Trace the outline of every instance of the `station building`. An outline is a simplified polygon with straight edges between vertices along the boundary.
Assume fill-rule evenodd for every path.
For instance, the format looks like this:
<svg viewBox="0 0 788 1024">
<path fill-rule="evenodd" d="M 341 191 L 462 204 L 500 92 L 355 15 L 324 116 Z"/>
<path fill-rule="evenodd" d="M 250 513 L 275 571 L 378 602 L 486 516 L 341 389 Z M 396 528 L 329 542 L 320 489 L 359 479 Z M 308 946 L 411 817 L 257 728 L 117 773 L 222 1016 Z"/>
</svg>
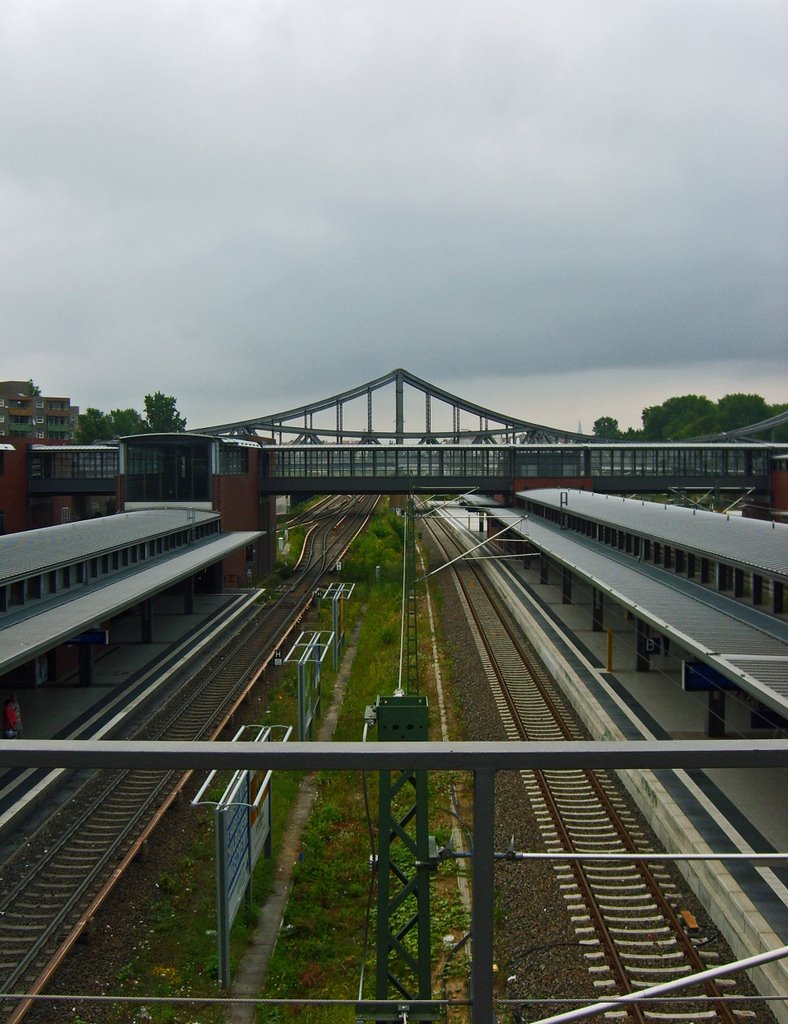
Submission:
<svg viewBox="0 0 788 1024">
<path fill-rule="evenodd" d="M 120 440 L 116 497 L 118 510 L 128 512 L 150 509 L 184 508 L 203 512 L 214 511 L 220 514 L 223 531 L 255 531 L 261 534 L 259 542 L 225 560 L 224 571 L 227 585 L 233 586 L 269 572 L 275 562 L 276 499 L 260 494 L 260 480 L 267 466 L 265 446 L 257 440 L 184 433 L 134 435 Z"/>
<path fill-rule="evenodd" d="M 5 535 L 0 537 L 0 678 L 2 687 L 36 687 L 75 674 L 82 685 L 91 684 L 90 641 L 74 642 L 80 637 L 115 633 L 121 618 L 139 623 L 130 627 L 140 644 L 151 644 L 157 603 L 165 599 L 187 617 L 194 614 L 194 595 L 248 591 L 255 580 L 268 573 L 275 561 L 276 499 L 260 494 L 260 477 L 266 466 L 264 447 L 259 441 L 181 433 L 143 435 L 121 439 L 118 443 L 87 446 L 35 443 L 15 439 L 0 449 L 0 498 L 5 514 Z"/>
</svg>

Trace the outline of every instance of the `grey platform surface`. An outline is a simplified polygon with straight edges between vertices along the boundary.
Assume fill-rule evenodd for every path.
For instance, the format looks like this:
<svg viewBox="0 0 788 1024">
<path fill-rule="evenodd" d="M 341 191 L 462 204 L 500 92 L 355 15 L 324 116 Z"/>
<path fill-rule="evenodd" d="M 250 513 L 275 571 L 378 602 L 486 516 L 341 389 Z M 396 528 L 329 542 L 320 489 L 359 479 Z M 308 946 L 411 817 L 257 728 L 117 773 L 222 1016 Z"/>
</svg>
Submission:
<svg viewBox="0 0 788 1024">
<path fill-rule="evenodd" d="M 130 614 L 113 623 L 111 631 L 112 647 L 95 649 L 94 665 L 95 679 L 93 686 L 78 686 L 75 674 L 58 682 L 33 688 L 16 689 L 22 712 L 24 737 L 28 739 L 43 739 L 69 735 L 89 712 L 105 701 L 111 692 L 122 689 L 140 672 L 159 658 L 175 643 L 186 638 L 194 629 L 227 606 L 233 599 L 233 594 L 195 595 L 193 615 L 185 615 L 182 610 L 182 600 L 166 595 L 154 599 L 154 643 L 146 644 L 139 642 L 140 626 L 138 617 Z"/>
<path fill-rule="evenodd" d="M 259 532 L 238 532 L 210 537 L 146 564 L 135 570 L 109 576 L 81 589 L 67 592 L 62 599 L 54 599 L 4 617 L 3 626 L 0 630 L 0 675 L 88 629 L 115 616 L 215 563 L 259 537 Z"/>
<path fill-rule="evenodd" d="M 640 672 L 635 669 L 636 643 L 635 622 L 611 602 L 605 604 L 606 625 L 613 627 L 613 672 L 607 673 L 607 632 L 593 632 L 590 589 L 574 583 L 572 604 L 564 604 L 561 581 L 556 571 L 548 584 L 541 584 L 537 560 L 531 560 L 526 567 L 519 558 L 501 562 L 525 586 L 557 633 L 564 633 L 568 645 L 575 645 L 601 673 L 621 705 L 630 709 L 634 718 L 642 722 L 644 731 L 632 738 L 706 739 L 707 697 L 706 693 L 687 693 L 682 688 L 682 659 L 691 655 L 674 641 L 667 652 L 651 657 L 651 672 Z M 743 770 L 709 770 L 706 774 L 732 806 L 746 809 L 746 816 L 755 831 L 778 851 L 788 851 L 788 771 L 755 768 Z M 732 693 L 726 696 L 726 734 L 732 738 L 769 738 L 769 731 L 752 728 L 750 722 L 751 705 Z M 474 523 L 466 511 L 457 511 L 453 517 L 458 526 L 476 543 L 483 537 L 470 526 Z M 632 729 L 632 725 L 621 716 L 622 727 Z"/>
<path fill-rule="evenodd" d="M 522 538 L 566 568 L 576 577 L 573 589 L 596 587 L 605 597 L 606 607 L 616 604 L 624 607 L 662 634 L 682 645 L 688 654 L 709 664 L 765 705 L 788 718 L 788 628 L 785 622 L 679 576 L 622 554 L 574 533 L 530 518 L 523 512 L 500 506 L 495 513 L 496 519 L 506 526 L 506 536 Z"/>
</svg>

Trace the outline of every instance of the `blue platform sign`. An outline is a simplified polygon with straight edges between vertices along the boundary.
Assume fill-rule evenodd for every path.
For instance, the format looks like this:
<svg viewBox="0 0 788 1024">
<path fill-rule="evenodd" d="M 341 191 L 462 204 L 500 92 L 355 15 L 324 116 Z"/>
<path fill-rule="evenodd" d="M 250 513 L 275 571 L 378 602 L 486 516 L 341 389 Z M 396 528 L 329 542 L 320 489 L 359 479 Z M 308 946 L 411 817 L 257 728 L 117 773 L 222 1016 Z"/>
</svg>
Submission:
<svg viewBox="0 0 788 1024">
<path fill-rule="evenodd" d="M 715 668 L 699 661 L 684 661 L 682 667 L 682 689 L 689 692 L 704 692 L 717 689 L 727 691 L 733 690 L 737 688 L 735 684 Z"/>
<path fill-rule="evenodd" d="M 109 632 L 105 629 L 94 629 L 87 630 L 68 641 L 68 645 L 96 645 L 105 646 L 109 644 Z"/>
</svg>

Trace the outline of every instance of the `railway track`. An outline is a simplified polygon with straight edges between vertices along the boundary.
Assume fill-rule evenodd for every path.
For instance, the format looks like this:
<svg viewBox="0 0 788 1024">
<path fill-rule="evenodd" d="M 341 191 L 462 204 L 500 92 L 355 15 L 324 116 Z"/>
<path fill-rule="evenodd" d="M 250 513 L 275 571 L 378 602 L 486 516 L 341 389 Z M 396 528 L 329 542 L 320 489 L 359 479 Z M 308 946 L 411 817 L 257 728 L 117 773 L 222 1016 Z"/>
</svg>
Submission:
<svg viewBox="0 0 788 1024">
<path fill-rule="evenodd" d="M 717 953 L 698 947 L 689 931 L 692 916 L 681 910 L 682 892 L 668 866 L 652 848 L 622 794 L 615 778 L 608 773 L 584 771 L 522 772 L 524 785 L 547 850 L 557 854 L 638 855 L 638 860 L 556 861 L 554 871 L 600 998 L 613 998 L 699 972 L 713 965 Z M 583 738 L 580 727 L 526 639 L 510 627 L 511 617 L 501 605 L 482 562 L 471 556 L 454 567 L 461 603 L 471 627 L 508 739 L 561 743 Z M 683 991 L 684 1001 L 654 1005 L 636 1004 L 614 1015 L 642 1022 L 679 1023 L 701 1020 L 728 1024 L 756 1017 L 752 1010 L 735 1010 L 725 997 L 741 992 L 735 979 L 723 979 Z M 457 530 L 435 517 L 423 520 L 448 560 L 463 550 Z"/>
<path fill-rule="evenodd" d="M 165 772 L 137 771 L 77 773 L 67 778 L 68 794 L 60 809 L 28 835 L 25 845 L 6 854 L 0 864 L 0 991 L 36 993 L 41 990 L 115 881 L 155 815 L 188 776 Z M 144 722 L 138 720 L 122 737 L 186 741 L 216 737 L 272 656 L 309 607 L 316 584 L 342 556 L 374 510 L 375 498 L 323 503 L 312 517 L 306 516 L 307 540 L 294 580 L 277 601 L 255 612 L 193 675 L 171 688 Z M 12 1005 L 7 1000 L 0 1010 L 11 1021 L 21 1020 L 29 1004 Z"/>
</svg>

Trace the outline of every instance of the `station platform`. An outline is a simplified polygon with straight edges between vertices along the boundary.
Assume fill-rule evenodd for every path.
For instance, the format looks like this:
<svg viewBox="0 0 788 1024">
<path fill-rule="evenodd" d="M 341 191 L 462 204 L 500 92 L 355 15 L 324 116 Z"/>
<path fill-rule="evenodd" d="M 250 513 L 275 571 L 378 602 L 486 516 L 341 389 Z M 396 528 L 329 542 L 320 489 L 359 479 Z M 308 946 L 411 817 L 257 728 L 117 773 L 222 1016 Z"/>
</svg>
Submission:
<svg viewBox="0 0 788 1024">
<path fill-rule="evenodd" d="M 550 620 L 602 675 L 622 706 L 618 719 L 630 739 L 646 738 L 702 740 L 707 738 L 708 699 L 706 693 L 686 692 L 682 687 L 682 651 L 675 643 L 651 656 L 651 669 L 646 673 L 635 669 L 637 638 L 634 623 L 612 607 L 605 609 L 613 632 L 612 672 L 607 671 L 607 632 L 593 632 L 591 617 L 591 596 L 574 585 L 572 605 L 563 604 L 560 584 L 540 584 L 538 569 L 515 568 L 514 572 L 527 588 L 533 600 Z M 740 826 L 756 849 L 788 851 L 788 770 L 754 767 L 746 769 L 706 769 L 704 773 L 735 808 L 742 808 Z M 753 728 L 751 720 L 752 705 L 735 692 L 725 694 L 725 737 L 732 739 L 768 739 L 776 733 L 762 728 Z M 627 723 L 623 708 L 627 709 L 646 732 L 636 731 L 633 722 Z"/>
<path fill-rule="evenodd" d="M 216 636 L 258 599 L 262 591 L 253 589 L 195 596 L 193 612 L 184 614 L 182 598 L 164 594 L 153 599 L 153 642 L 141 643 L 140 617 L 130 614 L 119 617 L 110 624 L 110 646 L 96 649 L 94 660 L 94 682 L 91 686 L 79 685 L 77 671 L 39 687 L 15 689 L 20 706 L 24 739 L 109 739 L 122 735 L 125 721 L 145 704 L 156 699 L 179 672 L 189 669 L 195 657 L 210 657 Z M 38 804 L 64 774 L 64 769 L 11 769 L 0 773 L 0 837 L 15 837 L 19 819 Z M 2 743 L 14 744 L 15 740 L 0 739 Z"/>
<path fill-rule="evenodd" d="M 708 694 L 686 692 L 682 687 L 682 660 L 691 656 L 674 641 L 650 657 L 650 671 L 636 671 L 637 625 L 624 608 L 605 603 L 605 631 L 593 631 L 591 591 L 575 579 L 569 604 L 558 577 L 542 584 L 537 561 L 515 556 L 486 560 L 509 611 L 530 639 L 595 739 L 654 740 L 707 739 Z M 784 853 L 788 850 L 788 770 L 766 767 L 742 769 L 656 770 L 648 773 L 655 783 L 640 786 L 640 797 L 652 806 L 640 808 L 663 837 L 668 850 L 725 853 Z M 788 942 L 788 864 L 782 861 L 763 869 L 745 862 L 727 861 L 706 870 L 688 865 L 697 894 L 713 914 L 728 914 L 722 893 L 737 893 L 737 912 L 742 915 L 726 936 L 742 956 Z M 768 739 L 773 733 L 753 726 L 751 704 L 743 693 L 731 692 L 725 694 L 725 735 L 733 739 Z M 478 545 L 480 537 L 465 512 L 454 513 L 454 527 L 465 534 L 467 546 Z M 608 627 L 613 633 L 612 671 L 608 671 Z M 489 559 L 490 550 L 478 552 Z"/>
<path fill-rule="evenodd" d="M 154 670 L 174 647 L 181 645 L 213 619 L 222 615 L 240 596 L 236 593 L 195 595 L 193 614 L 184 614 L 182 598 L 165 594 L 153 600 L 155 642 L 146 644 L 140 642 L 139 616 L 127 614 L 111 622 L 110 646 L 94 648 L 94 681 L 92 686 L 78 686 L 78 673 L 74 671 L 63 678 L 32 688 L 19 688 L 15 690 L 21 709 L 23 734 L 26 739 L 87 738 L 91 734 L 90 722 Z"/>
</svg>

